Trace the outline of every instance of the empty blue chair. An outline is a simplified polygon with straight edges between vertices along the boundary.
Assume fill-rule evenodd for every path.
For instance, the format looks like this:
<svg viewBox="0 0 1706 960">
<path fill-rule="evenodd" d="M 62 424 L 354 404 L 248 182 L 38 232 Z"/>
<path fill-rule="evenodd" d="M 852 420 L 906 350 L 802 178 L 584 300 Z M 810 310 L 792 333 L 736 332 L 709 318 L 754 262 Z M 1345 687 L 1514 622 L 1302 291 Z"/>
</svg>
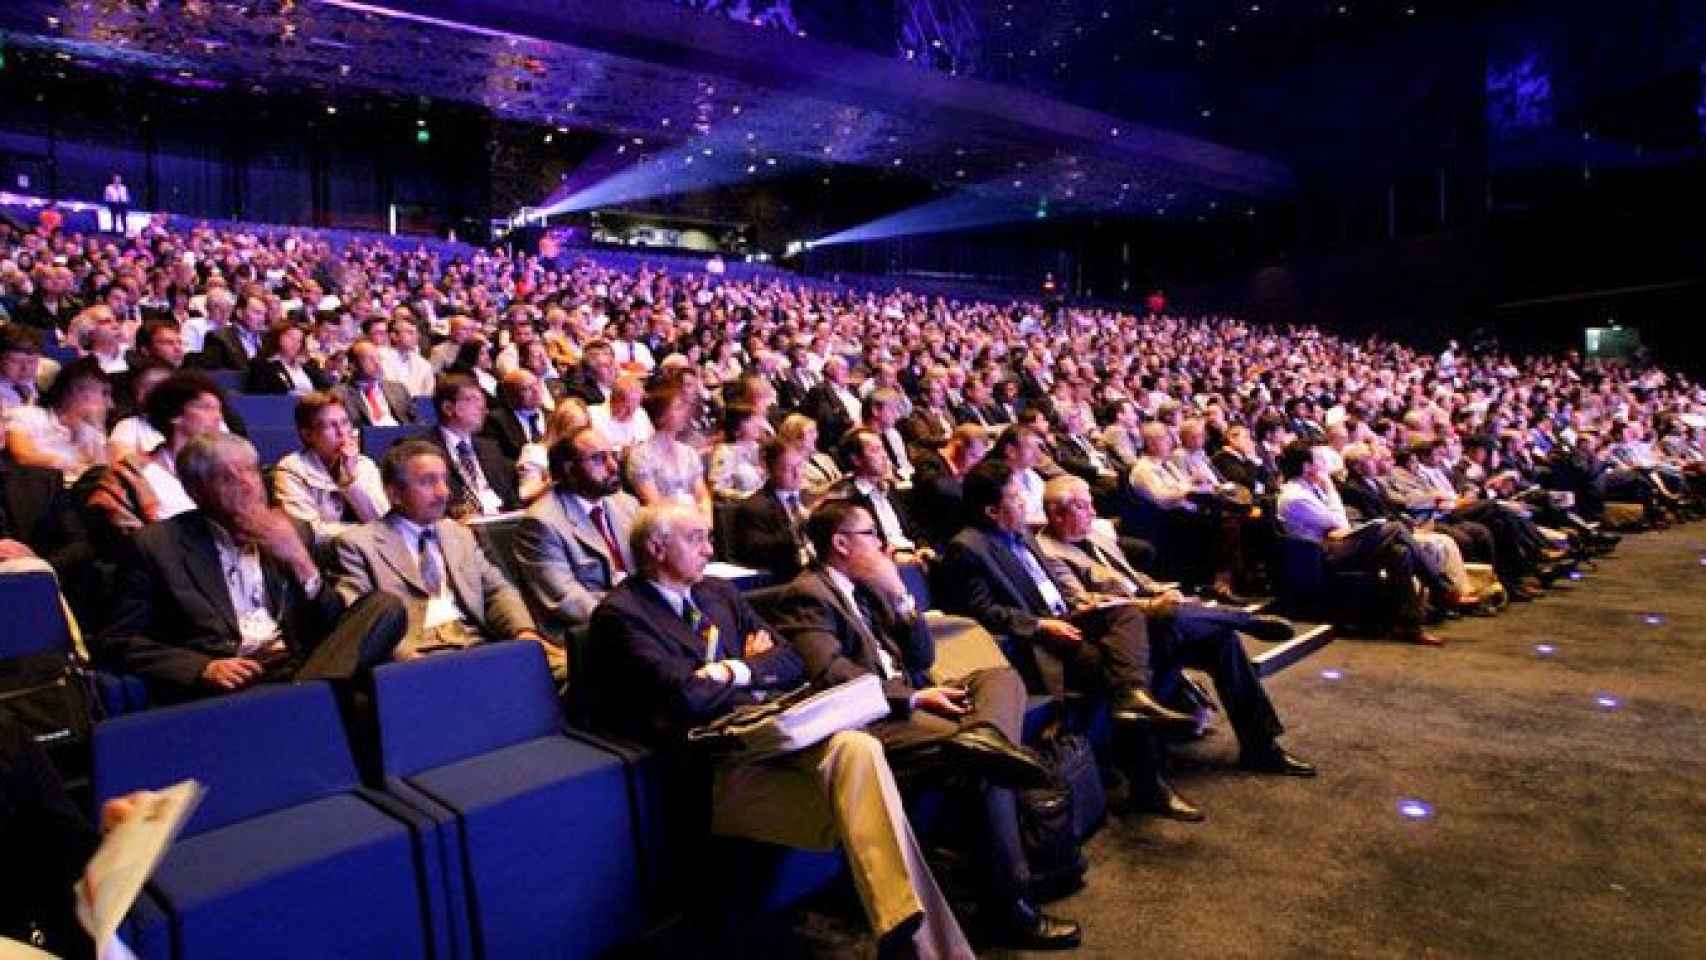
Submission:
<svg viewBox="0 0 1706 960">
<path fill-rule="evenodd" d="M 398 426 L 394 427 L 365 427 L 360 430 L 360 443 L 363 454 L 376 461 L 392 446 L 401 440 L 412 437 L 422 432 L 422 428 L 413 426 Z"/>
<path fill-rule="evenodd" d="M 508 642 L 381 667 L 374 672 L 374 700 L 385 789 L 441 821 L 447 873 L 466 882 L 467 928 L 455 934 L 471 943 L 473 957 L 595 957 L 642 934 L 646 913 L 639 841 L 629 773 L 615 752 L 565 733 L 561 711 L 542 652 L 532 643 Z"/>
<path fill-rule="evenodd" d="M 294 426 L 261 426 L 249 425 L 249 440 L 255 445 L 261 467 L 269 467 L 275 465 L 284 457 L 300 448 L 301 442 L 298 432 Z"/>
<path fill-rule="evenodd" d="M 249 429 L 272 427 L 290 427 L 294 425 L 294 414 L 297 398 L 290 394 L 274 395 L 264 395 L 233 393 L 226 397 L 228 405 L 237 412 Z"/>
<path fill-rule="evenodd" d="M 444 921 L 445 884 L 426 845 L 433 827 L 421 815 L 382 793 L 361 788 L 330 686 L 316 683 L 276 687 L 125 716 L 97 726 L 94 738 L 94 785 L 98 801 L 191 778 L 205 784 L 208 793 L 155 873 L 149 890 L 169 922 L 178 960 L 239 954 L 245 957 L 450 957 Z"/>
</svg>

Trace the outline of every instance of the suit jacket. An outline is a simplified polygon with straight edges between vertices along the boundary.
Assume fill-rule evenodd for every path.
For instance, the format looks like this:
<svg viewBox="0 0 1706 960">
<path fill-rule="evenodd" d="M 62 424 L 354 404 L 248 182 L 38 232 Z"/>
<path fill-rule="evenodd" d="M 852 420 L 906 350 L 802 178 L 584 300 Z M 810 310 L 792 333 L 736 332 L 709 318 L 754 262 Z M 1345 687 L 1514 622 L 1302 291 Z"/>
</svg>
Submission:
<svg viewBox="0 0 1706 960">
<path fill-rule="evenodd" d="M 521 519 L 513 539 L 515 559 L 522 584 L 556 627 L 584 624 L 590 619 L 594 607 L 619 580 L 617 565 L 596 525 L 582 509 L 577 497 L 565 496 L 554 489 L 534 502 Z M 633 571 L 633 560 L 627 553 L 628 539 L 640 504 L 632 495 L 622 491 L 604 498 L 606 515 L 621 554 L 622 570 Z"/>
<path fill-rule="evenodd" d="M 15 322 L 45 331 L 54 330 L 65 331 L 71 320 L 84 307 L 79 301 L 69 296 L 61 297 L 58 302 L 58 309 L 55 313 L 48 310 L 43 299 L 38 292 L 33 294 L 12 311 L 12 317 Z"/>
<path fill-rule="evenodd" d="M 524 427 L 515 411 L 506 404 L 497 404 L 490 409 L 480 434 L 496 443 L 506 459 L 513 462 L 519 459 L 522 449 L 529 441 Z M 550 413 L 540 407 L 535 412 L 541 438 Z"/>
<path fill-rule="evenodd" d="M 782 581 L 791 580 L 801 570 L 799 538 L 780 499 L 771 483 L 767 484 L 735 505 L 729 549 L 730 558 L 736 563 L 768 571 Z"/>
<path fill-rule="evenodd" d="M 518 509 L 520 505 L 515 463 L 505 458 L 495 442 L 477 435 L 470 438 L 478 462 L 488 484 L 500 498 L 504 511 Z M 470 494 L 458 468 L 455 453 L 446 447 L 443 433 L 434 426 L 416 437 L 437 446 L 446 458 L 452 503 L 460 502 Z"/>
<path fill-rule="evenodd" d="M 800 404 L 800 410 L 815 421 L 819 428 L 819 449 L 833 452 L 843 436 L 855 426 L 855 422 L 828 382 L 820 382 L 805 393 Z"/>
<path fill-rule="evenodd" d="M 396 649 L 400 654 L 419 646 L 429 596 L 411 547 L 388 517 L 349 529 L 333 540 L 331 575 L 338 593 L 350 604 L 375 589 L 391 593 L 403 600 L 408 616 L 408 630 Z M 489 640 L 507 640 L 524 630 L 537 629 L 520 593 L 487 557 L 466 525 L 448 520 L 439 520 L 434 526 L 445 563 L 444 575 L 466 619 Z"/>
<path fill-rule="evenodd" d="M 407 388 L 397 381 L 381 380 L 380 385 L 381 392 L 393 418 L 399 426 L 418 422 Z M 333 392 L 344 405 L 352 424 L 359 428 L 374 425 L 361 392 L 353 382 L 336 386 Z"/>
<path fill-rule="evenodd" d="M 1081 545 L 1065 542 L 1045 532 L 1038 535 L 1036 541 L 1042 552 L 1041 560 L 1045 569 L 1060 588 L 1067 604 L 1074 610 L 1093 604 L 1093 594 L 1145 597 L 1161 592 L 1159 586 L 1146 575 L 1132 567 L 1115 540 L 1093 529 L 1087 536 L 1112 561 L 1111 565 L 1096 558 Z"/>
<path fill-rule="evenodd" d="M 942 560 L 943 582 L 949 586 L 945 606 L 948 611 L 972 617 L 992 634 L 1028 641 L 1037 636 L 1039 619 L 1049 616 L 1047 603 L 1020 563 L 991 529 L 979 525 L 966 527 L 950 542 Z M 1041 564 L 1045 554 L 1034 537 L 1028 534 L 1021 535 Z"/>
<path fill-rule="evenodd" d="M 884 598 L 856 583 L 854 593 L 868 608 L 873 619 L 868 624 L 850 604 L 825 571 L 816 567 L 804 570 L 785 587 L 780 603 L 779 626 L 791 645 L 799 653 L 811 682 L 818 687 L 831 687 L 869 673 L 883 679 L 883 687 L 894 716 L 908 715 L 913 692 L 930 685 L 927 672 L 935 660 L 934 644 L 925 617 L 916 613 L 910 622 L 902 619 Z M 887 653 L 899 675 L 884 678 L 879 649 Z"/>
<path fill-rule="evenodd" d="M 946 410 L 936 410 L 920 405 L 897 426 L 907 442 L 915 446 L 932 449 L 939 448 L 948 442 L 956 424 L 954 416 Z"/>
<path fill-rule="evenodd" d="M 200 368 L 207 369 L 247 370 L 251 359 L 243 348 L 234 326 L 229 324 L 216 330 L 211 331 L 205 336 L 197 364 Z"/>
<path fill-rule="evenodd" d="M 1216 472 L 1224 479 L 1254 492 L 1257 484 L 1262 484 L 1262 493 L 1271 493 L 1277 488 L 1276 477 L 1270 473 L 1265 464 L 1259 461 L 1251 462 L 1229 448 L 1222 448 L 1213 455 L 1211 462 Z"/>
<path fill-rule="evenodd" d="M 6 525 L 0 532 L 0 537 L 19 540 L 56 568 L 63 579 L 67 573 L 62 567 L 70 561 L 70 553 L 85 541 L 84 527 L 67 494 L 60 471 L 0 461 L 0 505 L 4 505 Z"/>
<path fill-rule="evenodd" d="M 705 662 L 704 642 L 650 582 L 634 576 L 611 591 L 593 612 L 588 649 L 593 713 L 600 726 L 656 746 L 680 746 L 688 731 L 742 706 L 756 704 L 755 690 L 788 690 L 806 681 L 806 673 L 799 654 L 762 620 L 732 584 L 716 579 L 703 579 L 690 590 L 695 605 L 718 632 L 717 660 L 743 659 L 752 673 L 752 686 L 743 687 L 693 675 Z M 742 658 L 746 636 L 756 630 L 768 630 L 777 641 L 769 652 L 749 659 Z"/>
<path fill-rule="evenodd" d="M 145 526 L 134 536 L 135 551 L 123 569 L 114 612 L 101 644 L 103 656 L 126 672 L 140 675 L 155 694 L 170 701 L 195 697 L 201 673 L 210 660 L 236 656 L 242 638 L 209 521 L 199 509 Z M 345 606 L 327 577 L 313 597 L 306 594 L 291 572 L 263 554 L 261 562 L 268 608 L 278 622 L 285 642 L 296 653 L 310 648 L 328 633 Z M 306 524 L 293 521 L 305 547 L 313 548 L 312 533 Z"/>
<path fill-rule="evenodd" d="M 1002 425 L 1011 419 L 999 405 L 994 403 L 979 406 L 968 401 L 956 406 L 952 412 L 956 422 L 962 424 L 977 424 L 987 427 L 994 427 Z"/>
<path fill-rule="evenodd" d="M 962 477 L 954 473 L 940 453 L 932 451 L 920 457 L 914 464 L 917 470 L 912 495 L 914 511 L 925 540 L 938 549 L 944 547 L 964 526 L 963 483 Z"/>
<path fill-rule="evenodd" d="M 244 393 L 280 395 L 294 392 L 294 386 L 283 364 L 275 359 L 263 359 L 257 357 L 249 362 L 243 388 Z M 315 391 L 324 390 L 330 386 L 330 381 L 325 375 L 316 361 L 309 359 L 304 361 L 303 368 Z"/>
<path fill-rule="evenodd" d="M 1384 519 L 1402 520 L 1407 516 L 1388 496 L 1377 480 L 1370 478 L 1348 477 L 1343 483 L 1337 484 L 1341 500 L 1347 510 L 1361 520 Z"/>
</svg>

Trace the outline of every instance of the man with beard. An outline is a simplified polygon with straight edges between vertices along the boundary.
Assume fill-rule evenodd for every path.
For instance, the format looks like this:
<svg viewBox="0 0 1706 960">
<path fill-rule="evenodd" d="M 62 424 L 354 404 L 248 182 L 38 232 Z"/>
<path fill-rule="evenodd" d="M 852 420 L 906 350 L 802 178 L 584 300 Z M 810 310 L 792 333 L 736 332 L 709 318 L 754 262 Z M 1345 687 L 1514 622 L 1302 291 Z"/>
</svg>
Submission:
<svg viewBox="0 0 1706 960">
<path fill-rule="evenodd" d="M 628 546 L 633 519 L 639 508 L 638 500 L 620 489 L 620 472 L 610 441 L 595 427 L 583 426 L 552 445 L 548 452 L 549 472 L 555 486 L 529 508 L 517 528 L 514 547 L 519 577 L 552 628 L 585 624 L 597 603 L 633 569 Z"/>
</svg>

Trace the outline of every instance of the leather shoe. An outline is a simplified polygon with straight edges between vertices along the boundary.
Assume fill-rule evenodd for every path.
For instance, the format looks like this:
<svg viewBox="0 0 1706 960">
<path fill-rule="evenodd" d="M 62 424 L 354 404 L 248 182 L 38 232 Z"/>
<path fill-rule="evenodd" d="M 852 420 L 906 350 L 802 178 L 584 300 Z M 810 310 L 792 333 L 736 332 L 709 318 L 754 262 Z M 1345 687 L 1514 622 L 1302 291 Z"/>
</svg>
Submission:
<svg viewBox="0 0 1706 960">
<path fill-rule="evenodd" d="M 1110 708 L 1112 718 L 1117 724 L 1150 726 L 1160 731 L 1189 735 L 1194 734 L 1197 728 L 1197 718 L 1191 714 L 1173 710 L 1159 703 L 1145 690 L 1129 688 L 1114 695 Z"/>
<path fill-rule="evenodd" d="M 994 785 L 1024 789 L 1043 787 L 1054 783 L 1054 773 L 1036 755 L 1013 743 L 999 728 L 987 723 L 980 723 L 963 728 L 952 736 L 937 742 L 935 746 L 943 764 L 972 771 Z"/>
<path fill-rule="evenodd" d="M 1140 808 L 1145 811 L 1172 820 L 1194 823 L 1204 821 L 1206 817 L 1202 810 L 1184 799 L 1165 778 L 1157 776 L 1153 793 L 1148 802 Z"/>
<path fill-rule="evenodd" d="M 1270 643 L 1279 643 L 1292 639 L 1295 635 L 1295 629 L 1292 623 L 1281 617 L 1263 614 L 1251 615 L 1247 622 L 1239 630 L 1259 640 Z"/>
<path fill-rule="evenodd" d="M 1418 627 L 1406 627 L 1394 631 L 1394 638 L 1402 642 L 1434 647 L 1442 647 L 1446 644 L 1443 639 Z"/>
<path fill-rule="evenodd" d="M 1245 754 L 1240 759 L 1241 766 L 1251 771 L 1274 774 L 1307 778 L 1316 776 L 1317 772 L 1314 766 L 1290 754 L 1276 742 L 1271 742 L 1263 747 Z"/>
<path fill-rule="evenodd" d="M 1214 600 L 1224 605 L 1241 608 L 1249 605 L 1253 601 L 1234 592 L 1228 583 L 1217 582 L 1204 589 L 1202 593 L 1203 598 Z"/>
<path fill-rule="evenodd" d="M 986 931 L 987 938 L 995 942 L 988 944 L 1016 950 L 1063 950 L 1078 948 L 1082 942 L 1082 930 L 1077 922 L 1053 916 L 1043 912 L 1028 900 L 1021 898 L 1004 911 L 1004 915 L 994 921 Z"/>
</svg>

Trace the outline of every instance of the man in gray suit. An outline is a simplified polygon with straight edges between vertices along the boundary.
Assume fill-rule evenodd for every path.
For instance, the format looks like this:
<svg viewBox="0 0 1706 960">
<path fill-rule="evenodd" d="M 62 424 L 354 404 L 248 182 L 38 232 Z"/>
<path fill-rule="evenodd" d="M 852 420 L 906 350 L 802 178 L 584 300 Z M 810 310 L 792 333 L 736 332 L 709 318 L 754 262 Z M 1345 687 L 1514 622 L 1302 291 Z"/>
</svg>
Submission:
<svg viewBox="0 0 1706 960">
<path fill-rule="evenodd" d="M 539 633 L 520 593 L 485 555 L 467 526 L 444 518 L 449 499 L 448 466 L 441 451 L 429 442 L 408 440 L 390 449 L 381 462 L 381 475 L 393 509 L 387 516 L 346 531 L 334 541 L 333 572 L 337 590 L 348 599 L 377 589 L 402 598 L 408 614 L 408 629 L 395 651 L 395 660 L 406 660 L 489 641 L 526 640 L 541 643 L 556 677 L 566 672 L 566 657 Z"/>
<path fill-rule="evenodd" d="M 619 467 L 610 440 L 591 425 L 580 427 L 552 445 L 547 454 L 553 489 L 533 503 L 521 520 L 514 538 L 515 559 L 523 586 L 547 617 L 549 629 L 586 625 L 596 604 L 634 569 L 628 544 L 639 501 L 620 489 Z"/>
</svg>

